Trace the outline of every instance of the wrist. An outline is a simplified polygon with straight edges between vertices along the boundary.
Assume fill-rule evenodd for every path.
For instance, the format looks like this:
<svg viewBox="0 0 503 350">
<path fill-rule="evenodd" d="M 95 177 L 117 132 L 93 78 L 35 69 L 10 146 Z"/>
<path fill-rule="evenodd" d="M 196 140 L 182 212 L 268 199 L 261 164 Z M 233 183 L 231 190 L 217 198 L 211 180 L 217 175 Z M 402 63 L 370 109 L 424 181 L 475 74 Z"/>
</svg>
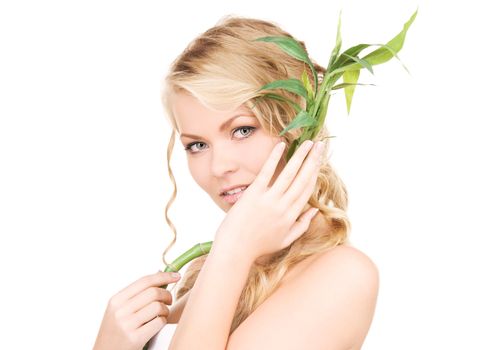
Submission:
<svg viewBox="0 0 503 350">
<path fill-rule="evenodd" d="M 227 263 L 233 265 L 237 263 L 244 264 L 250 266 L 254 263 L 256 257 L 250 254 L 249 250 L 245 247 L 241 248 L 237 245 L 229 244 L 223 241 L 219 241 L 217 238 L 213 243 L 211 248 L 210 255 L 215 257 L 219 260 L 222 260 Z"/>
</svg>

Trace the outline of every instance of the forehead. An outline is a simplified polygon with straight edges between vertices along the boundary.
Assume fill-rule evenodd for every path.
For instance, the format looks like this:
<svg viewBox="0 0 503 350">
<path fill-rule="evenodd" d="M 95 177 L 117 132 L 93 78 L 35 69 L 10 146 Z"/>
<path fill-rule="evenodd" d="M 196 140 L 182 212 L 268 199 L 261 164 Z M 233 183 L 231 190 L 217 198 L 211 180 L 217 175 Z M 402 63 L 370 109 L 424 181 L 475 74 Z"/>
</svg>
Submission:
<svg viewBox="0 0 503 350">
<path fill-rule="evenodd" d="M 198 99 L 191 95 L 186 93 L 177 93 L 173 96 L 172 103 L 172 107 L 175 119 L 181 132 L 185 129 L 200 125 L 220 125 L 232 117 L 238 114 L 241 114 L 245 116 L 254 116 L 250 109 L 244 105 L 239 106 L 236 110 L 220 111 L 214 110 L 202 104 Z"/>
</svg>

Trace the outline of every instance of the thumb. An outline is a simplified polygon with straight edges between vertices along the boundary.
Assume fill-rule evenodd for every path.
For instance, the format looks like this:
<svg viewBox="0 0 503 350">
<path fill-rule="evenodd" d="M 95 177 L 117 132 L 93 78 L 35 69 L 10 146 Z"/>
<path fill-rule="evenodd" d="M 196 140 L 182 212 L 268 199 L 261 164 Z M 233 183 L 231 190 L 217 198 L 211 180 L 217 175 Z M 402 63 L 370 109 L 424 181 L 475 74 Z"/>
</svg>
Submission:
<svg viewBox="0 0 503 350">
<path fill-rule="evenodd" d="M 167 275 L 166 276 L 170 278 L 170 280 L 168 284 L 177 282 L 180 278 L 181 277 L 180 273 L 176 272 L 162 272 Z M 164 286 L 160 286 L 160 288 L 166 289 L 168 285 L 162 285 Z"/>
</svg>

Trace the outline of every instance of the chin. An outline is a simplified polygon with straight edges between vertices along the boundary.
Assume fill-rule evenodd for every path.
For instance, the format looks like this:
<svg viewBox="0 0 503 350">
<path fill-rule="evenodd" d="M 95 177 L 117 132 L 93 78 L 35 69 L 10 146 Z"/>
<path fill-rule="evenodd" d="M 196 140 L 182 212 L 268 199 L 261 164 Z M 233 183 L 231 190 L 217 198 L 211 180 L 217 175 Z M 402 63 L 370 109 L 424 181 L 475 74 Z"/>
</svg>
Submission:
<svg viewBox="0 0 503 350">
<path fill-rule="evenodd" d="M 223 201 L 224 200 L 220 197 L 216 200 L 214 200 L 215 203 L 222 211 L 227 212 L 233 206 Z"/>
</svg>

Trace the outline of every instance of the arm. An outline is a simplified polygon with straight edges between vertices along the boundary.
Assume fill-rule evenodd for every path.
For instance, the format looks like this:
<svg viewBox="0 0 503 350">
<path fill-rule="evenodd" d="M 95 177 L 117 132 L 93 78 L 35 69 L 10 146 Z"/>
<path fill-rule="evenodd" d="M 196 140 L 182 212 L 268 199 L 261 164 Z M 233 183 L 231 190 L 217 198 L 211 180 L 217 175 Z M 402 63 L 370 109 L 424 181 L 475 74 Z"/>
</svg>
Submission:
<svg viewBox="0 0 503 350">
<path fill-rule="evenodd" d="M 183 312 L 185 306 L 189 297 L 191 291 L 190 290 L 185 294 L 178 300 L 175 303 L 170 309 L 170 312 L 166 322 L 169 324 L 176 324 L 178 323 Z"/>
<path fill-rule="evenodd" d="M 196 349 L 219 350 L 225 349 L 229 336 L 232 321 L 242 290 L 245 285 L 253 260 L 243 256 L 236 256 L 232 251 L 222 248 L 215 242 L 197 279 L 191 291 L 191 296 L 187 302 L 168 350 L 185 350 Z"/>
</svg>

